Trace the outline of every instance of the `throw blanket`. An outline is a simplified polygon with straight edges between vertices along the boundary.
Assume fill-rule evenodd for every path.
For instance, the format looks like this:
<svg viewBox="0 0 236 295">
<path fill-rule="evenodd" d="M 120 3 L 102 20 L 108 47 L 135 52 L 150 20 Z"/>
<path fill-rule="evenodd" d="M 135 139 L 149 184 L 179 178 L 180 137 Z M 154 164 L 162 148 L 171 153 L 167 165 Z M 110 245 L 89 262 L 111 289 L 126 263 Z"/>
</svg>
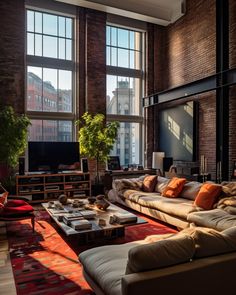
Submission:
<svg viewBox="0 0 236 295">
<path fill-rule="evenodd" d="M 229 213 L 230 214 L 236 215 L 236 182 L 223 182 L 222 185 L 222 193 L 223 193 L 220 199 L 216 205 L 216 208 L 222 209 Z"/>
</svg>

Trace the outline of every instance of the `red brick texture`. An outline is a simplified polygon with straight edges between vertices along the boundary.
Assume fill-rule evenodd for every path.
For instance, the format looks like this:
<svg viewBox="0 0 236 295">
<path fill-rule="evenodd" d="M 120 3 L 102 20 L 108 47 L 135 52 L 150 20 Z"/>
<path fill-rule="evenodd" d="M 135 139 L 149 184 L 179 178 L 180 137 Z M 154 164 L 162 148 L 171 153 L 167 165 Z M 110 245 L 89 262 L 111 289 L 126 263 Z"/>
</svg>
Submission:
<svg viewBox="0 0 236 295">
<path fill-rule="evenodd" d="M 24 0 L 4 0 L 0 2 L 0 103 L 13 106 L 17 112 L 22 113 L 24 112 L 24 99 L 25 93 L 24 91 L 25 77 L 25 13 Z"/>
</svg>

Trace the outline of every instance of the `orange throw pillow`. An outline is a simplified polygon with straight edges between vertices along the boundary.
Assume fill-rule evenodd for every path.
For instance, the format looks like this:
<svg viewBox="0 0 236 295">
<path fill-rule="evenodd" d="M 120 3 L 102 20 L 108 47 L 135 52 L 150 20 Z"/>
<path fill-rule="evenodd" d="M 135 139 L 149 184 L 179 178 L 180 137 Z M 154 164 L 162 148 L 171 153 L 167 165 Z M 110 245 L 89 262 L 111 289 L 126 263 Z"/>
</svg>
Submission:
<svg viewBox="0 0 236 295">
<path fill-rule="evenodd" d="M 220 185 L 209 183 L 204 183 L 201 188 L 196 197 L 194 204 L 195 205 L 202 208 L 206 210 L 208 210 L 212 209 L 214 204 L 219 196 L 222 190 L 222 188 Z"/>
<path fill-rule="evenodd" d="M 186 179 L 184 178 L 173 177 L 170 181 L 165 189 L 162 194 L 162 196 L 172 198 L 178 197 L 178 196 L 181 192 L 185 183 L 186 183 Z"/>
<path fill-rule="evenodd" d="M 153 192 L 157 183 L 157 175 L 148 175 L 150 176 L 146 176 L 143 181 L 143 185 L 142 187 L 143 191 L 148 192 Z"/>
</svg>

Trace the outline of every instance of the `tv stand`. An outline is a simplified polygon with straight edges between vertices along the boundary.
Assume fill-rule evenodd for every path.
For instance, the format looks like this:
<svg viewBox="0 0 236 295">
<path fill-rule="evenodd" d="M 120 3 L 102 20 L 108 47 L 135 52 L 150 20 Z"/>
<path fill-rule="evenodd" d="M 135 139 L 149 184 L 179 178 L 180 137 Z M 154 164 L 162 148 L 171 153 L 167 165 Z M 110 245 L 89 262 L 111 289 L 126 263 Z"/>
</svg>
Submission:
<svg viewBox="0 0 236 295">
<path fill-rule="evenodd" d="M 25 175 L 16 175 L 16 194 L 29 200 L 30 203 L 39 202 L 47 202 L 51 200 L 56 200 L 62 194 L 66 194 L 70 198 L 81 198 L 87 197 L 91 195 L 91 184 L 90 173 L 84 173 L 80 171 L 71 171 L 65 172 L 63 171 L 59 173 L 33 172 L 26 173 Z"/>
</svg>

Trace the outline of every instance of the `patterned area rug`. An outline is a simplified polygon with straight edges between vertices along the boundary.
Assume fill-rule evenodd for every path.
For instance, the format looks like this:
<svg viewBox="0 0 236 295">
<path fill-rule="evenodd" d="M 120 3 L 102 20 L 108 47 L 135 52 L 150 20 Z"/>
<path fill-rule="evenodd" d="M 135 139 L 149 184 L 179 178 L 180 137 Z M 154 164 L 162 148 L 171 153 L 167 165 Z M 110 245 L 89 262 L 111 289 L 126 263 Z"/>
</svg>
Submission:
<svg viewBox="0 0 236 295">
<path fill-rule="evenodd" d="M 58 231 L 57 225 L 53 223 L 46 211 L 40 210 L 36 212 L 36 219 L 35 232 L 33 235 L 30 221 L 24 220 L 24 221 L 8 223 L 7 228 L 8 237 L 10 248 L 10 255 L 16 284 L 17 294 L 24 295 L 38 295 L 42 294 L 47 295 L 60 295 L 64 294 L 73 295 L 77 295 L 94 294 L 83 277 L 82 273 L 82 269 L 78 261 L 78 257 L 79 253 L 89 248 L 97 246 L 95 244 L 87 246 L 79 246 L 77 242 L 68 241 L 64 235 Z M 119 244 L 142 239 L 151 234 L 161 234 L 165 233 L 176 232 L 175 230 L 153 220 L 139 215 L 149 222 L 145 224 L 127 227 L 125 231 L 125 237 L 120 238 L 104 242 L 104 244 Z"/>
</svg>

